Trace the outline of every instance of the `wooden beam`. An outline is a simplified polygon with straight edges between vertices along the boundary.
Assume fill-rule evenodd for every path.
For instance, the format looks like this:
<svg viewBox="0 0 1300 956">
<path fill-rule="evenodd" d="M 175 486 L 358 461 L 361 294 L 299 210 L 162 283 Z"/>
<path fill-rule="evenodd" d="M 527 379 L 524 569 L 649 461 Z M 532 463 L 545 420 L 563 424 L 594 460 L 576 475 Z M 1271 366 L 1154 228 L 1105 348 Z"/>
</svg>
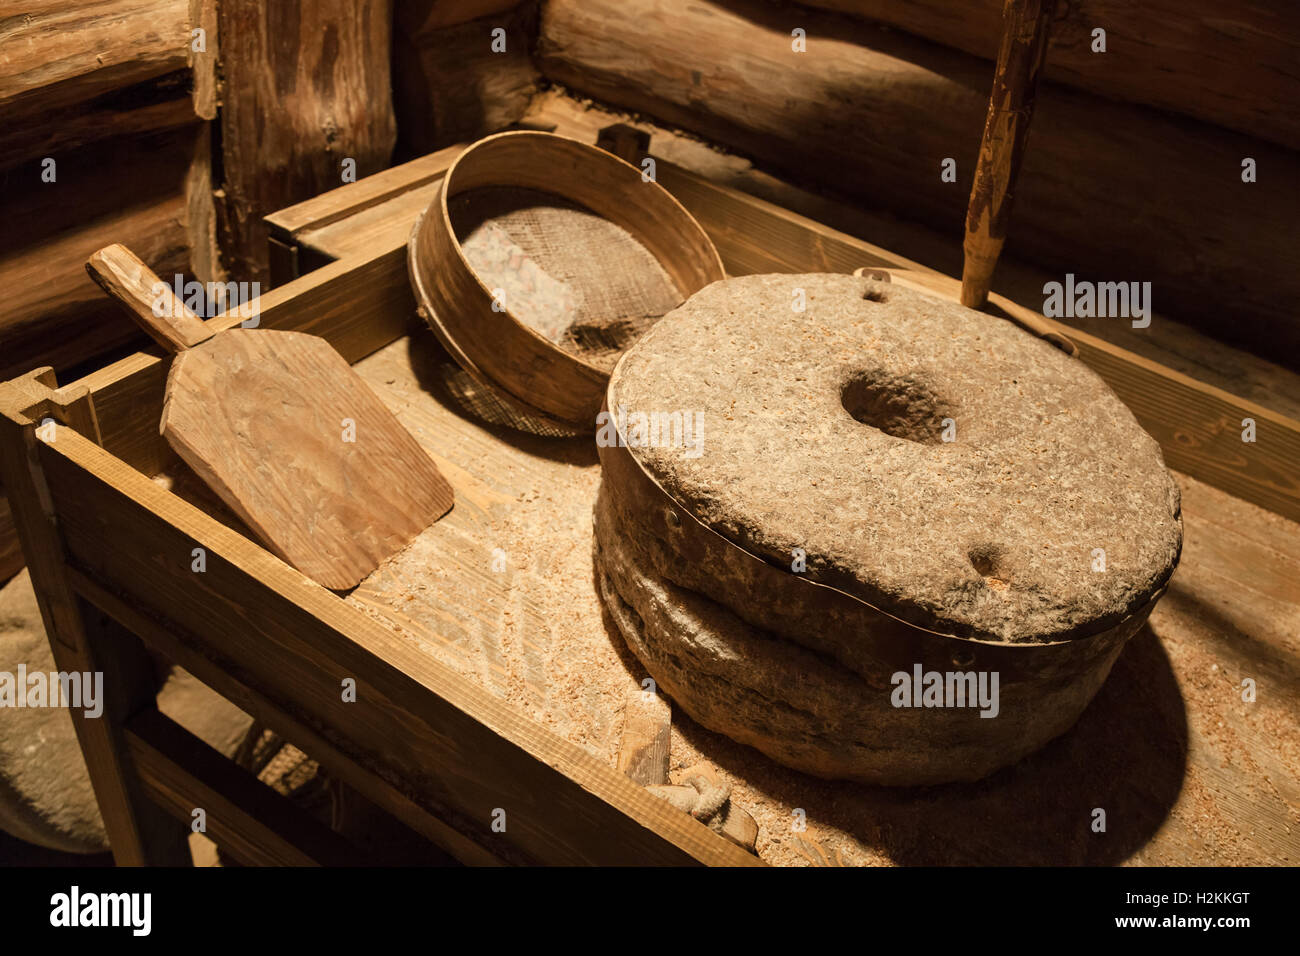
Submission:
<svg viewBox="0 0 1300 956">
<path fill-rule="evenodd" d="M 8 494 L 53 656 L 60 671 L 101 674 L 102 715 L 88 718 L 84 709 L 69 709 L 115 860 L 120 865 L 190 865 L 185 832 L 146 798 L 136 772 L 126 757 L 121 725 L 129 716 L 153 705 L 157 688 L 153 665 L 137 640 L 76 595 L 67 580 L 65 541 L 53 513 L 45 476 L 37 462 L 39 450 L 54 434 L 38 440 L 34 423 L 15 411 L 19 405 L 30 404 L 31 394 L 22 381 L 0 385 L 0 475 Z M 80 438 L 73 430 L 63 427 L 61 433 Z"/>
<path fill-rule="evenodd" d="M 131 85 L 186 68 L 189 37 L 187 0 L 113 0 L 96 3 L 69 3 L 64 0 L 32 0 L 0 21 L 0 119 L 0 125 L 61 109 Z"/>
<path fill-rule="evenodd" d="M 139 97 L 116 97 L 108 101 L 70 107 L 45 113 L 39 118 L 0 125 L 0 169 L 9 169 L 33 159 L 66 157 L 70 151 L 111 138 L 173 129 L 193 124 L 196 118 L 191 101 L 183 86 L 173 83 L 158 89 L 156 97 L 143 90 Z M 167 78 L 189 80 L 184 74 L 172 74 Z"/>
<path fill-rule="evenodd" d="M 247 685 L 194 636 L 174 624 L 163 625 L 77 569 L 68 568 L 68 577 L 77 593 L 141 637 L 146 644 L 237 705 L 243 711 L 317 760 L 333 774 L 367 796 L 370 800 L 401 819 L 466 865 L 497 865 L 502 861 L 413 802 L 405 793 L 343 753 L 335 742 L 283 707 Z"/>
</svg>

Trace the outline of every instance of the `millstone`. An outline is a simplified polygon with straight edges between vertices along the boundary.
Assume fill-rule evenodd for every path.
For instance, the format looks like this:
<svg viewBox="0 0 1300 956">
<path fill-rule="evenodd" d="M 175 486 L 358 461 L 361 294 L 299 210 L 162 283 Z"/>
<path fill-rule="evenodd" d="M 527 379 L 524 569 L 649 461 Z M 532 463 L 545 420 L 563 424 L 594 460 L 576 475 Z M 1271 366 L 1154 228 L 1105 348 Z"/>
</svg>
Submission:
<svg viewBox="0 0 1300 956">
<path fill-rule="evenodd" d="M 1178 492 L 1155 444 L 1101 379 L 1079 362 L 1003 320 L 888 283 L 837 275 L 770 275 L 731 279 L 708 286 L 658 323 L 625 355 L 612 376 L 606 399 L 615 425 L 598 434 L 604 471 L 596 515 L 597 558 L 605 599 L 629 644 L 660 683 L 697 721 L 817 775 L 886 783 L 924 783 L 979 777 L 1026 754 L 1072 725 L 1106 676 L 1125 640 L 1139 629 L 1176 566 L 1181 544 Z M 901 675 L 997 674 L 997 717 L 987 707 L 899 706 Z"/>
</svg>

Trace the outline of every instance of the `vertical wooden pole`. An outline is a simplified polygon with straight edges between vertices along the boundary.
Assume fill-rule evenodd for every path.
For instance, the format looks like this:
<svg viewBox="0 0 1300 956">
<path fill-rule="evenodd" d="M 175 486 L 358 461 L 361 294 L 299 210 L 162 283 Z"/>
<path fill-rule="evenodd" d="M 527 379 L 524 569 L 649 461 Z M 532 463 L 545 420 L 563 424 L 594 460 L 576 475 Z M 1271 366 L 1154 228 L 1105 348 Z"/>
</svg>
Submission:
<svg viewBox="0 0 1300 956">
<path fill-rule="evenodd" d="M 221 179 L 217 208 L 223 261 L 235 280 L 269 280 L 267 233 L 262 217 L 283 207 L 388 167 L 396 137 L 390 70 L 391 0 L 322 0 L 309 4 L 252 0 L 220 0 L 216 14 L 219 36 Z"/>
<path fill-rule="evenodd" d="M 1006 0 L 1004 7 L 1004 29 L 997 60 L 990 102 L 967 212 L 961 301 L 966 307 L 981 308 L 987 300 L 993 274 L 1007 234 L 1016 181 L 1026 145 L 1038 81 L 1045 58 L 1050 27 L 1056 0 Z"/>
<path fill-rule="evenodd" d="M 156 706 L 156 679 L 153 666 L 140 641 L 76 595 L 69 584 L 62 538 L 52 516 L 44 510 L 49 499 L 38 457 L 40 441 L 35 431 L 40 423 L 16 411 L 27 404 L 34 381 L 0 385 L 0 475 L 7 493 L 56 665 L 60 672 L 102 673 L 103 712 L 97 717 L 86 717 L 84 707 L 70 710 L 116 863 L 120 865 L 191 865 L 187 829 L 146 798 L 129 757 L 122 729 L 126 720 L 141 709 Z M 60 425 L 45 434 L 57 442 Z M 84 410 L 74 415 L 89 422 Z"/>
</svg>

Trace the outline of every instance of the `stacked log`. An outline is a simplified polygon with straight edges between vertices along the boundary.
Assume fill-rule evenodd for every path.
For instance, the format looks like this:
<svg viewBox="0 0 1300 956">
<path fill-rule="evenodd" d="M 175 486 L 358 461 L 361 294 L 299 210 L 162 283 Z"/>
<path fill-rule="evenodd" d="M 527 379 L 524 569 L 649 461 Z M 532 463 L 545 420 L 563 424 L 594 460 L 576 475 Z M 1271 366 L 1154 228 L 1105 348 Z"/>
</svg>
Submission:
<svg viewBox="0 0 1300 956">
<path fill-rule="evenodd" d="M 1300 83 L 1300 5 L 1263 0 L 1248 0 L 1227 6 L 1210 0 L 1143 0 L 1078 0 L 1060 5 L 1050 38 L 1045 79 L 1121 101 L 1158 107 L 1300 150 L 1300 103 L 1295 95 Z M 804 5 L 877 21 L 991 61 L 995 58 L 1001 33 L 1003 0 L 804 0 Z M 1097 29 L 1104 30 L 1105 52 L 1098 49 Z"/>
<path fill-rule="evenodd" d="M 202 232 L 193 230 L 203 205 L 194 199 L 190 170 L 195 161 L 206 163 L 207 142 L 191 96 L 189 11 L 186 0 L 123 0 L 71 4 L 46 0 L 27 6 L 27 14 L 0 22 L 0 181 L 9 226 L 0 237 L 0 280 L 7 293 L 0 305 L 0 379 L 7 379 L 43 364 L 64 372 L 137 338 L 137 333 L 84 274 L 84 258 L 108 240 L 129 243 L 160 273 L 191 272 L 191 250 L 202 243 Z M 210 249 L 199 257 L 211 262 Z"/>
<path fill-rule="evenodd" d="M 544 75 L 584 95 L 651 116 L 735 148 L 790 176 L 828 186 L 959 238 L 990 90 L 991 64 L 977 58 L 875 25 L 801 8 L 740 0 L 705 0 L 685 5 L 656 0 L 548 0 L 541 10 L 538 59 Z M 1007 251 L 1054 272 L 1104 280 L 1152 281 L 1155 310 L 1203 325 L 1221 337 L 1271 354 L 1300 353 L 1300 331 L 1292 306 L 1300 292 L 1293 251 L 1277 238 L 1292 235 L 1300 215 L 1300 158 L 1289 150 L 1228 130 L 1047 84 L 1040 91 Z M 1255 159 L 1259 182 L 1242 182 L 1242 162 Z M 941 180 L 942 164 L 956 159 L 956 182 Z M 805 30 L 805 53 L 791 37 L 794 29 Z"/>
<path fill-rule="evenodd" d="M 86 276 L 83 263 L 98 247 L 123 242 L 164 278 L 267 280 L 264 214 L 388 166 L 395 137 L 389 74 L 391 0 L 321 2 L 300 13 L 296 5 L 243 0 L 36 0 L 19 16 L 0 19 L 0 181 L 9 228 L 0 233 L 0 281 L 7 293 L 0 307 L 0 380 L 49 364 L 63 380 L 143 342 L 137 330 Z M 6 509 L 0 509 L 0 581 L 21 566 Z"/>
</svg>

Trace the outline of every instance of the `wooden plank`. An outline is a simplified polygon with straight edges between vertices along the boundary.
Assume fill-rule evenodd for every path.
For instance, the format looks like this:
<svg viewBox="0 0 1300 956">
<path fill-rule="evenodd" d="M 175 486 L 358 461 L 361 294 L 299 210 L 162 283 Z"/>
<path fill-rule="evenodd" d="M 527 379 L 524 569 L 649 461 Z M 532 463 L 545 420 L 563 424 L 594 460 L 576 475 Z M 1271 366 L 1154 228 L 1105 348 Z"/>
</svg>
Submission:
<svg viewBox="0 0 1300 956">
<path fill-rule="evenodd" d="M 18 534 L 7 498 L 0 497 L 0 585 L 7 581 L 24 567 L 25 560 Z"/>
<path fill-rule="evenodd" d="M 315 581 L 336 591 L 352 588 L 452 507 L 454 496 L 450 485 L 418 444 L 337 352 L 320 337 L 274 330 L 227 330 L 176 357 L 167 381 L 162 432 L 169 445 L 255 534 L 263 545 Z M 213 395 L 228 396 L 218 407 L 210 402 Z"/>
<path fill-rule="evenodd" d="M 188 239 L 184 225 L 185 197 L 179 192 L 90 222 L 47 243 L 40 243 L 0 258 L 0 284 L 11 291 L 0 311 L 0 379 L 16 376 L 37 365 L 50 365 L 62 370 L 85 362 L 112 349 L 143 338 L 136 327 L 116 310 L 84 274 L 85 259 L 98 248 L 119 240 L 131 243 L 145 260 L 166 276 L 186 271 L 188 263 Z"/>
<path fill-rule="evenodd" d="M 176 624 L 163 625 L 74 567 L 68 567 L 68 577 L 77 593 L 132 631 L 154 649 L 236 704 L 240 709 L 305 752 L 309 752 L 335 776 L 353 786 L 376 804 L 403 820 L 465 865 L 498 865 L 502 861 L 415 803 L 400 789 L 340 749 L 337 743 L 271 699 L 248 686 L 221 655 Z"/>
<path fill-rule="evenodd" d="M 302 199 L 344 182 L 345 164 L 350 160 L 357 179 L 388 166 L 397 133 L 391 98 L 390 52 L 391 4 L 386 0 L 316 0 L 306 17 L 291 5 L 267 4 L 258 0 L 224 0 L 215 7 L 220 35 L 222 181 L 218 210 L 223 252 L 232 273 L 246 279 L 268 280 L 267 228 L 261 218 L 287 202 Z"/>
<path fill-rule="evenodd" d="M 7 169 L 34 158 L 63 157 L 73 150 L 114 137 L 148 133 L 187 126 L 195 122 L 194 106 L 182 87 L 172 83 L 153 97 L 142 95 L 110 101 L 90 107 L 76 106 L 42 115 L 39 120 L 32 119 L 0 125 L 0 169 Z M 157 99 L 162 94 L 170 94 L 169 98 Z"/>
<path fill-rule="evenodd" d="M 302 230 L 319 228 L 401 195 L 420 186 L 440 180 L 453 161 L 469 144 L 462 143 L 445 148 L 324 193 L 320 195 L 269 214 L 265 219 L 273 234 L 288 242 Z"/>
<path fill-rule="evenodd" d="M 11 382 L 0 387 L 0 476 L 8 493 L 53 656 L 60 672 L 102 673 L 103 714 L 87 718 L 84 708 L 69 709 L 114 857 L 119 865 L 189 865 L 190 859 L 184 832 L 147 800 L 133 768 L 126 759 L 120 724 L 130 713 L 154 705 L 155 681 L 153 666 L 136 639 L 100 614 L 72 591 L 65 573 L 66 551 L 44 476 L 36 461 L 44 442 L 37 439 L 34 424 L 11 411 L 14 404 L 30 397 Z M 65 436 L 81 437 L 69 428 L 56 428 Z"/>
<path fill-rule="evenodd" d="M 6 53 L 0 60 L 0 122 L 8 123 L 21 116 L 30 116 L 81 102 L 114 90 L 185 68 L 189 36 L 186 0 L 114 0 L 108 3 L 70 4 L 62 0 L 32 0 L 0 21 L 0 45 Z"/>
<path fill-rule="evenodd" d="M 291 701 L 310 720 L 343 734 L 409 787 L 416 802 L 439 809 L 486 846 L 510 847 L 541 863 L 750 863 L 752 858 L 692 821 L 684 820 L 592 755 L 515 713 L 508 705 L 424 655 L 419 649 L 198 510 L 180 501 L 76 433 L 59 429 L 56 441 L 37 450 L 74 564 L 148 613 L 184 624 L 272 697 Z M 195 546 L 206 549 L 206 566 L 200 583 L 190 567 Z M 357 702 L 348 702 L 340 691 L 342 679 L 355 679 Z M 505 820 L 505 832 L 492 832 L 493 820 Z"/>
<path fill-rule="evenodd" d="M 191 29 L 190 41 L 187 45 L 187 55 L 193 79 L 192 88 L 192 101 L 194 113 L 204 120 L 215 120 L 218 114 L 218 86 L 217 69 L 219 45 L 217 7 L 217 0 L 188 0 L 188 24 Z M 203 30 L 202 43 L 197 45 L 193 30 Z"/>
<path fill-rule="evenodd" d="M 204 810 L 206 835 L 245 866 L 354 866 L 365 862 L 363 854 L 332 830 L 156 709 L 146 709 L 126 722 L 125 736 L 131 757 L 146 795 L 189 828 L 195 808 Z"/>
<path fill-rule="evenodd" d="M 647 693 L 639 687 L 629 691 L 624 712 L 624 723 L 618 757 L 618 769 L 641 786 L 664 785 L 669 783 L 669 767 L 671 724 L 671 704 L 657 693 Z"/>
</svg>

